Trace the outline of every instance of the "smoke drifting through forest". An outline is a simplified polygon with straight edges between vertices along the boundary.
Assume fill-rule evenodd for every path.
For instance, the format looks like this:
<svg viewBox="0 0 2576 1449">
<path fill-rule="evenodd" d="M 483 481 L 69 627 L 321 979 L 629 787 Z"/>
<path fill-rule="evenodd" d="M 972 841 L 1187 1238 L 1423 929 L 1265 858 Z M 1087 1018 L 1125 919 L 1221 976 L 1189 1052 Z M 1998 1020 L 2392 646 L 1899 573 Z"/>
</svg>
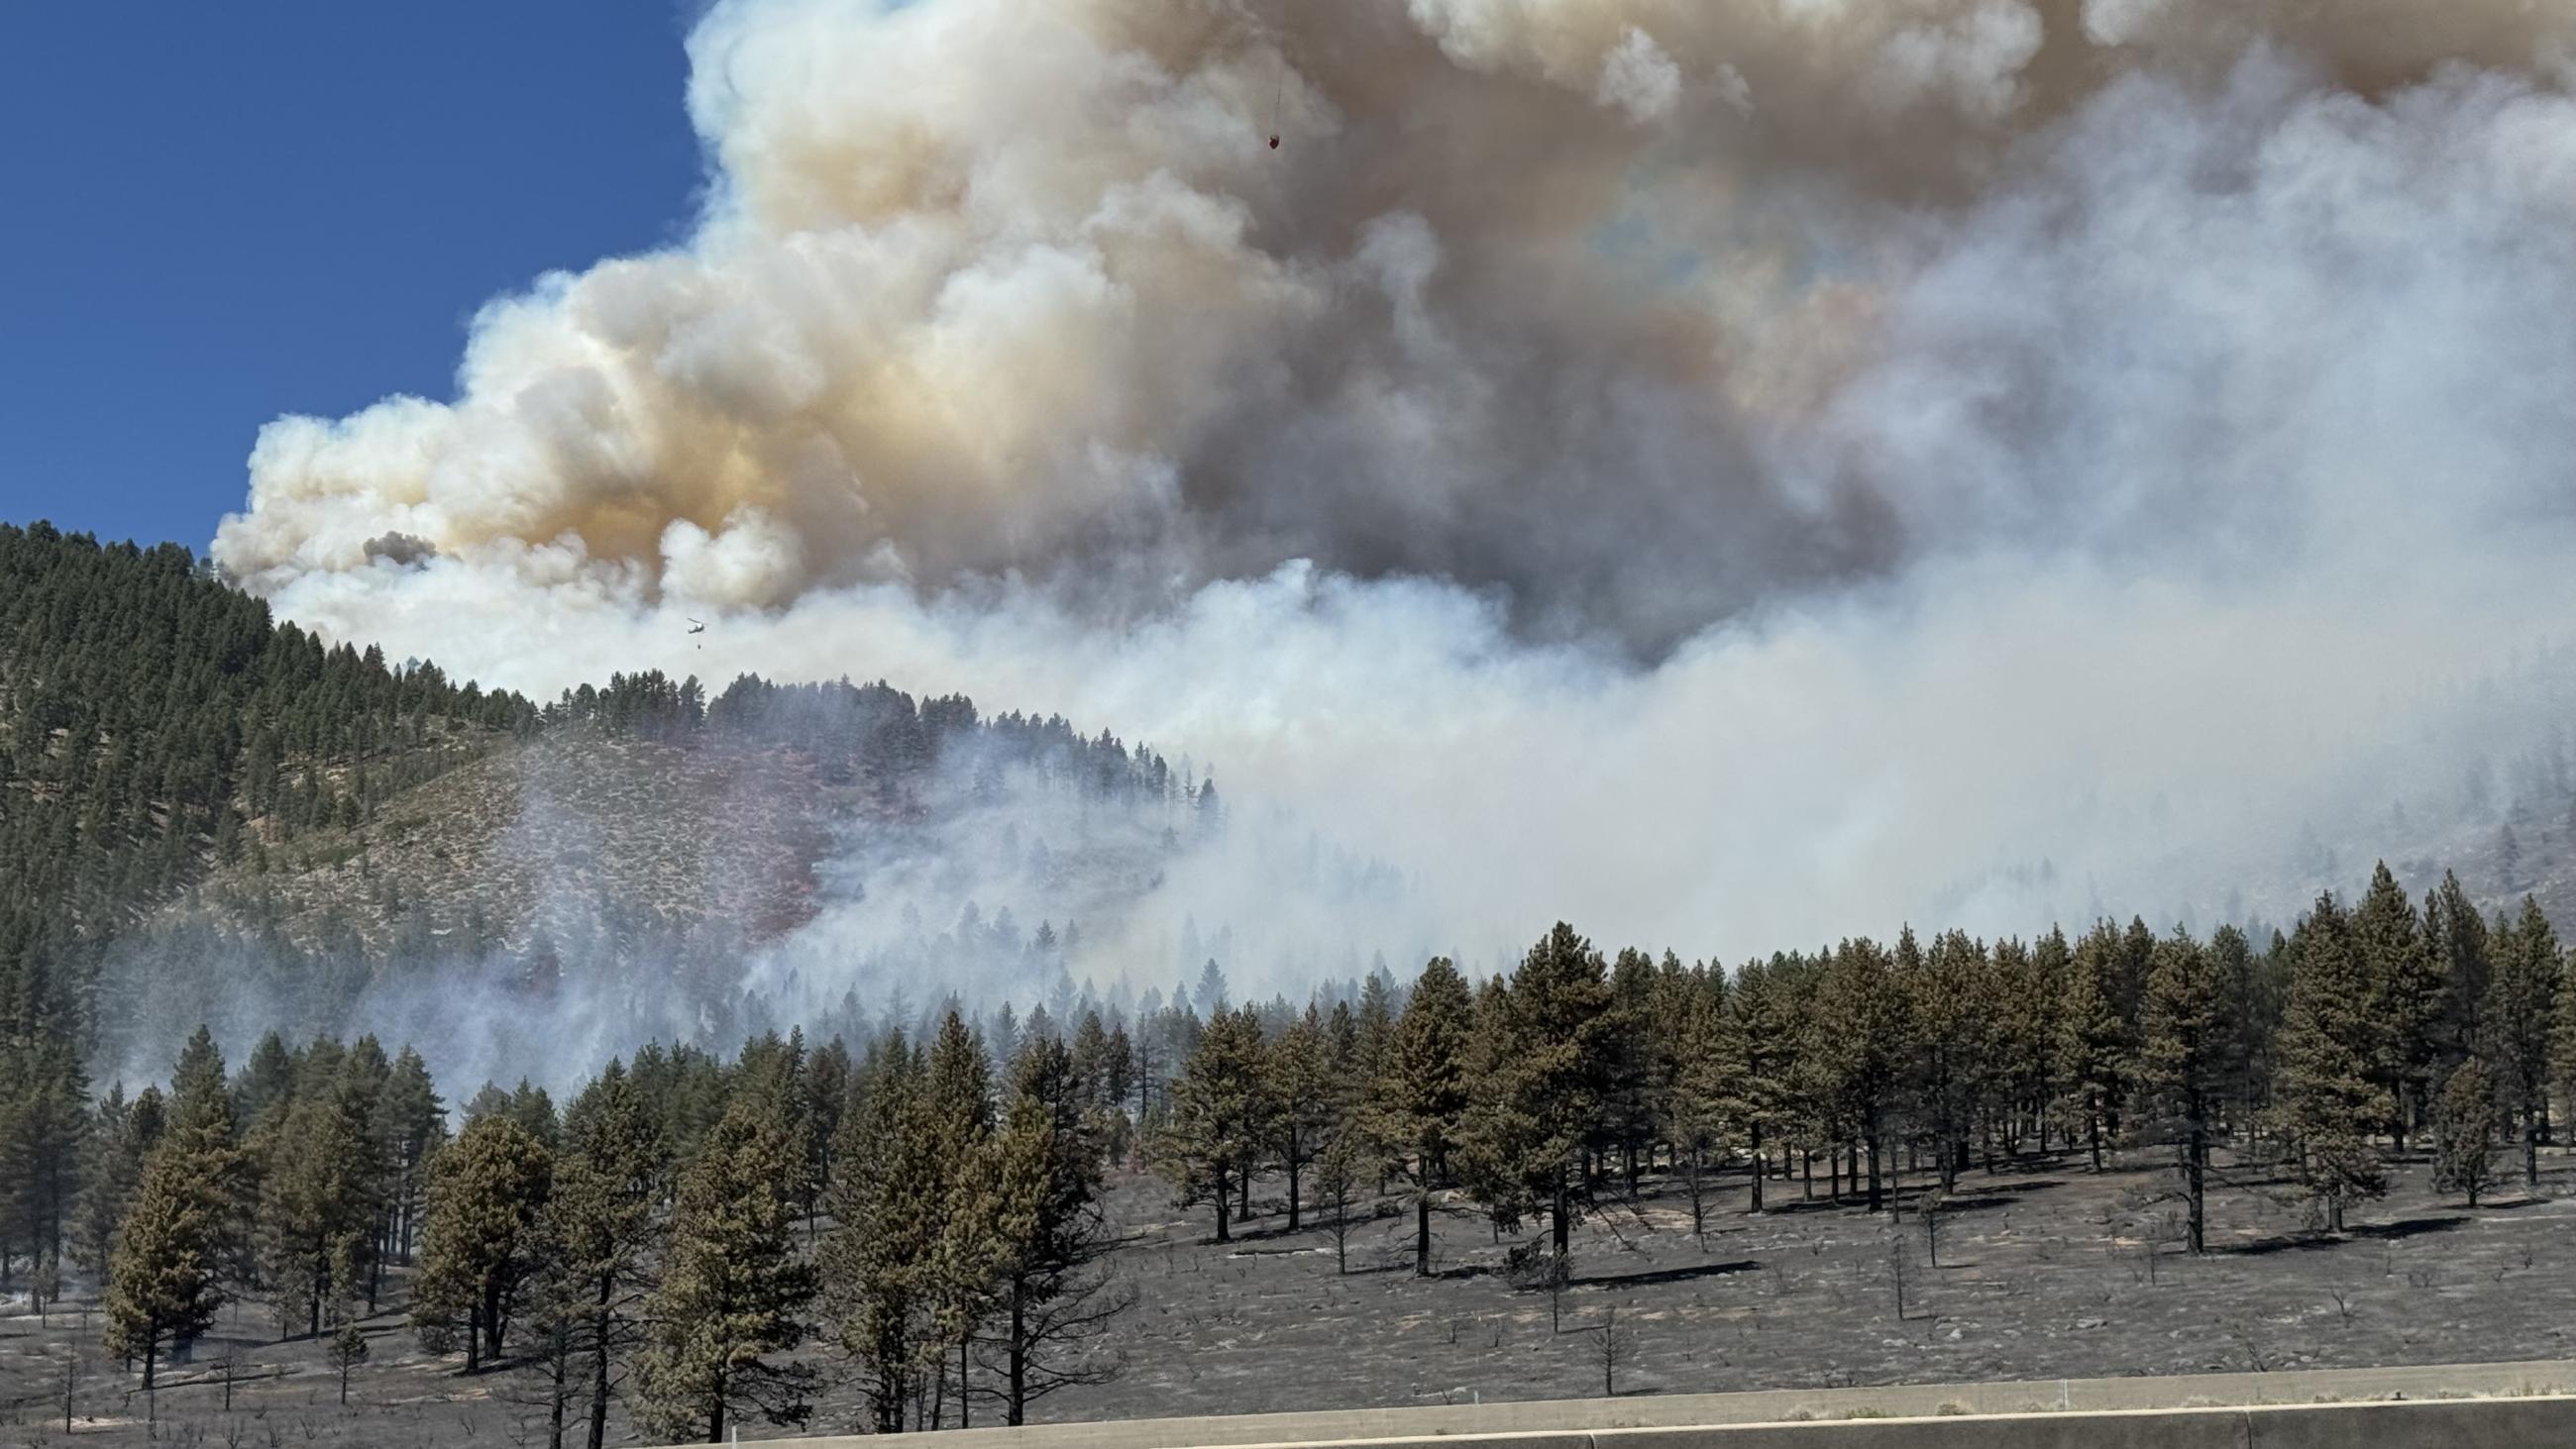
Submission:
<svg viewBox="0 0 2576 1449">
<path fill-rule="evenodd" d="M 1411 874 L 1403 935 L 1477 949 L 1570 914 L 1621 936 L 1740 951 L 1919 919 L 1999 932 L 2098 911 L 2284 916 L 2386 840 L 2395 781 L 2418 834 L 2461 819 L 2461 772 L 2537 746 L 2564 671 L 2543 663 L 2498 704 L 2467 693 L 2567 606 L 2576 261 L 2565 249 L 2576 147 L 2566 15 L 2520 4 L 2295 6 L 2194 0 L 1707 7 L 1622 0 L 1358 5 L 755 0 L 715 6 L 692 34 L 691 108 L 715 176 L 688 246 L 551 277 L 478 318 L 452 404 L 397 399 L 342 422 L 284 419 L 264 431 L 216 558 L 298 620 L 545 694 L 608 660 L 710 674 L 869 675 L 1083 719 L 1222 763 L 1231 800 L 1280 803 Z M 2340 871 L 2278 863 L 2303 827 L 2347 847 Z"/>
</svg>

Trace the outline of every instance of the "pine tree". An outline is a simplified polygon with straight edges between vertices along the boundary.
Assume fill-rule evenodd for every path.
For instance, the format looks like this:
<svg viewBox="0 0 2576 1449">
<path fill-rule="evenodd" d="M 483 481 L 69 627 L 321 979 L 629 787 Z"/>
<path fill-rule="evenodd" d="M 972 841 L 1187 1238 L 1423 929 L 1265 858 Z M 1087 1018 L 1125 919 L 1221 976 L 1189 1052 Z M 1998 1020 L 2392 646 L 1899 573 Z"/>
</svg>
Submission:
<svg viewBox="0 0 2576 1449">
<path fill-rule="evenodd" d="M 1322 1151 L 1335 1119 L 1335 1086 L 1329 1068 L 1328 1047 L 1320 1014 L 1311 1004 L 1303 1017 L 1269 1044 L 1265 1075 L 1271 1107 L 1266 1124 L 1272 1136 L 1274 1155 L 1287 1179 L 1288 1231 L 1295 1232 L 1302 1227 L 1303 1192 L 1307 1170 Z"/>
<path fill-rule="evenodd" d="M 641 1341 L 641 1310 L 659 1237 L 657 1215 L 669 1169 L 669 1153 L 640 1091 L 620 1063 L 613 1059 L 564 1114 L 564 1150 L 556 1159 L 542 1228 L 550 1325 L 565 1332 L 567 1352 L 582 1356 L 588 1373 L 586 1415 L 588 1449 L 603 1449 L 609 1402 L 623 1365 Z"/>
<path fill-rule="evenodd" d="M 824 1300 L 842 1350 L 856 1363 L 876 1433 L 901 1433 L 914 1379 L 936 1354 L 931 1321 L 938 1299 L 943 1217 L 954 1209 L 944 1194 L 950 1165 L 939 1162 L 923 1098 L 920 1060 L 898 1034 L 873 1046 L 859 1074 L 854 1107 L 844 1115 L 837 1155 L 843 1165 L 831 1197 L 836 1229 L 825 1239 L 818 1263 Z"/>
<path fill-rule="evenodd" d="M 1415 1274 L 1426 1277 L 1430 1274 L 1432 1197 L 1448 1170 L 1449 1154 L 1461 1136 L 1470 1102 L 1466 1055 L 1474 1008 L 1466 983 L 1446 957 L 1434 957 L 1426 965 L 1382 1055 L 1385 1074 L 1372 1094 L 1376 1109 L 1373 1135 L 1403 1156 L 1415 1186 Z"/>
<path fill-rule="evenodd" d="M 2382 861 L 2352 919 L 2353 934 L 2376 998 L 2372 1014 L 2383 1037 L 2373 1054 L 2375 1075 L 2387 1092 L 2389 1129 L 2396 1149 L 2403 1153 L 2408 1132 L 2429 1108 L 2429 1089 L 2438 1056 L 2444 991 L 2439 965 L 2411 901 Z"/>
<path fill-rule="evenodd" d="M 1098 1153 L 1082 1136 L 1080 1107 L 1071 1094 L 1046 1090 L 1045 1078 L 1068 1071 L 1071 1058 L 1058 1047 L 1051 1060 L 1024 1062 L 1007 1123 L 981 1154 L 993 1166 L 988 1180 L 992 1249 L 984 1264 L 994 1316 L 1007 1425 L 1023 1425 L 1029 1403 L 1065 1387 L 1103 1383 L 1116 1374 L 1121 1361 L 1092 1347 L 1134 1299 L 1104 1269 L 1115 1239 L 1099 1209 Z"/>
<path fill-rule="evenodd" d="M 945 1019 L 927 1060 L 916 1128 L 923 1136 L 914 1147 L 926 1200 L 947 1205 L 931 1233 L 930 1259 L 920 1267 L 919 1283 L 930 1313 L 922 1352 L 934 1357 L 953 1347 L 957 1362 L 957 1389 L 961 1426 L 971 1418 L 970 1353 L 979 1322 L 990 1307 L 1001 1230 L 990 1184 L 994 1124 L 990 1073 L 979 1041 L 953 1011 Z M 1012 1070 L 1015 1077 L 1037 1079 L 1070 1117 L 1081 1112 L 1068 1048 L 1052 1033 L 1033 1030 L 1024 1038 Z"/>
<path fill-rule="evenodd" d="M 2463 1192 L 2470 1208 L 2478 1207 L 2480 1196 L 2497 1182 L 2493 1154 L 2502 1124 L 2496 1079 L 2483 1060 L 2473 1055 L 2455 1069 L 2444 1083 L 2437 1100 L 2434 1122 L 2436 1137 L 2434 1184 L 2437 1190 Z"/>
<path fill-rule="evenodd" d="M 1826 1077 L 1830 1114 L 1857 1131 L 1857 1148 L 1866 1155 L 1866 1205 L 1873 1214 L 1886 1206 L 1883 1166 L 1886 1138 L 1898 1100 L 1907 1051 L 1903 993 L 1890 954 L 1866 938 L 1844 942 L 1830 955 L 1818 980 L 1810 1049 Z"/>
<path fill-rule="evenodd" d="M 147 1086 L 132 1104 L 125 1102 L 120 1083 L 100 1103 L 87 1139 L 80 1192 L 69 1245 L 73 1260 L 105 1283 L 118 1236 L 148 1155 L 161 1139 L 166 1116 L 160 1089 Z"/>
<path fill-rule="evenodd" d="M 1981 1107 L 1992 1023 L 1985 983 L 1989 962 L 1984 946 L 1953 930 L 1936 938 L 1930 952 L 1916 957 L 1905 942 L 1900 944 L 1898 989 L 1906 996 L 1909 1094 L 1933 1145 L 1943 1193 L 1955 1191 L 1957 1170 L 1966 1161 L 1969 1139 Z"/>
<path fill-rule="evenodd" d="M 2484 1040 L 2481 1052 L 2499 1079 L 2501 1103 L 2517 1121 L 2527 1187 L 2538 1187 L 2537 1146 L 2546 1131 L 2554 1048 L 2559 1080 L 2576 1082 L 2576 1005 L 2565 999 L 2561 955 L 2553 927 L 2532 898 L 2526 896 L 2519 919 L 2509 924 L 2499 917 L 2488 934 L 2493 971 L 2489 994 L 2479 1016 Z"/>
<path fill-rule="evenodd" d="M 2348 1204 L 2383 1194 L 2387 1181 L 2369 1134 L 2381 1119 L 2380 1096 L 2370 1079 L 2373 1049 L 2385 1036 L 2371 1016 L 2377 997 L 2348 916 L 2331 895 L 2324 895 L 2291 937 L 2289 996 L 2281 1046 L 2281 1105 L 2285 1130 L 2301 1151 L 2301 1178 L 2325 1211 L 2328 1231 L 2342 1233 Z"/>
<path fill-rule="evenodd" d="M 1745 1041 L 1729 1013 L 1723 972 L 1673 970 L 1663 973 L 1651 1012 L 1658 1026 L 1664 1080 L 1658 1091 L 1660 1132 L 1672 1146 L 1686 1181 L 1694 1239 L 1706 1241 L 1707 1159 L 1749 1113 L 1743 1076 Z"/>
<path fill-rule="evenodd" d="M 499 1358 L 507 1339 L 507 1330 L 532 1275 L 541 1267 L 539 1223 L 551 1190 L 552 1158 L 544 1145 L 508 1114 L 477 1118 L 434 1159 L 412 1316 L 427 1335 L 442 1339 L 462 1322 L 468 1374 Z"/>
<path fill-rule="evenodd" d="M 347 1057 L 334 1062 L 326 1044 L 317 1042 L 286 1101 L 271 1105 L 255 1225 L 263 1279 L 277 1304 L 281 1331 L 320 1336 L 337 1253 L 350 1256 L 358 1273 L 371 1275 L 377 1211 L 374 1150 L 365 1131 L 379 1085 Z"/>
<path fill-rule="evenodd" d="M 1262 1080 L 1265 1052 L 1257 1014 L 1248 1010 L 1221 1012 L 1210 1020 L 1171 1088 L 1171 1110 L 1156 1147 L 1160 1169 L 1173 1180 L 1182 1204 L 1211 1203 L 1215 1213 L 1215 1241 L 1230 1242 L 1236 1177 L 1256 1149 L 1260 1138 Z"/>
<path fill-rule="evenodd" d="M 2125 1065 L 2126 1044 L 2113 983 L 2117 954 L 2116 939 L 2107 923 L 2101 923 L 2075 949 L 2067 962 L 2058 1012 L 2057 1079 L 2074 1096 L 2095 1173 L 2104 1169 L 2104 1134 L 2109 1130 Z"/>
<path fill-rule="evenodd" d="M 2422 915 L 2425 937 L 2445 989 L 2441 1018 L 2441 1061 L 2450 1066 L 2481 1050 L 2487 1038 L 2483 1014 L 2490 990 L 2493 969 L 2486 923 L 2454 873 L 2446 872 L 2442 884 L 2426 896 Z"/>
<path fill-rule="evenodd" d="M 1624 947 L 1610 966 L 1611 1005 L 1601 1033 L 1606 1055 L 1600 1067 L 1602 1141 L 1599 1145 L 1606 1176 L 1607 1159 L 1614 1150 L 1619 1159 L 1624 1187 L 1632 1199 L 1636 1193 L 1641 1153 L 1649 1149 L 1655 1132 L 1659 1068 L 1655 1059 L 1656 1033 L 1651 1030 L 1652 997 L 1658 969 L 1646 951 Z"/>
<path fill-rule="evenodd" d="M 1569 1262 L 1571 1226 L 1590 1201 L 1584 1165 L 1586 1152 L 1601 1136 L 1613 998 L 1603 957 L 1569 925 L 1560 922 L 1527 953 L 1495 1000 L 1489 1075 L 1473 1089 L 1466 1134 L 1477 1141 L 1472 1154 L 1503 1180 L 1481 1193 L 1489 1201 L 1519 1193 L 1548 1209 L 1557 1264 Z"/>
<path fill-rule="evenodd" d="M 425 1208 L 429 1158 L 447 1136 L 445 1103 L 438 1096 L 421 1056 L 406 1045 L 393 1062 L 377 1110 L 378 1131 L 386 1154 L 388 1234 L 386 1252 L 396 1263 L 411 1263 Z"/>
<path fill-rule="evenodd" d="M 751 1410 L 776 1425 L 801 1425 L 809 1418 L 817 1376 L 812 1365 L 776 1358 L 798 1347 L 807 1332 L 805 1314 L 815 1295 L 814 1271 L 794 1251 L 794 1205 L 780 1188 L 798 1153 L 764 1114 L 748 1104 L 737 1104 L 711 1130 L 675 1192 L 662 1277 L 649 1306 L 650 1336 L 637 1364 L 640 1418 L 657 1432 L 723 1441 L 729 1417 Z"/>
<path fill-rule="evenodd" d="M 201 1135 L 173 1136 L 154 1149 L 144 1167 L 112 1256 L 106 1303 L 108 1351 L 143 1361 L 143 1388 L 153 1390 L 157 1360 L 164 1348 L 183 1348 L 210 1327 L 223 1301 L 219 1258 L 222 1199 L 210 1189 L 213 1167 Z"/>
<path fill-rule="evenodd" d="M 2175 1147 L 2182 1194 L 2185 1200 L 2188 1248 L 2195 1256 L 2206 1251 L 2206 1181 L 2218 1099 L 2224 1079 L 2223 985 L 2206 951 L 2179 928 L 2173 937 L 2159 944 L 2149 976 L 2142 1010 L 2141 1077 L 2154 1109 L 2154 1124 Z"/>
<path fill-rule="evenodd" d="M 1724 1114 L 1741 1132 L 1749 1159 L 1748 1212 L 1763 1212 L 1763 1182 L 1767 1172 L 1765 1154 L 1775 1136 L 1787 1130 L 1795 1118 L 1795 1024 L 1789 962 L 1784 955 L 1765 960 L 1755 959 L 1739 969 L 1719 1020 L 1714 1068 L 1721 1080 L 1731 1085 L 1734 1097 Z"/>
</svg>

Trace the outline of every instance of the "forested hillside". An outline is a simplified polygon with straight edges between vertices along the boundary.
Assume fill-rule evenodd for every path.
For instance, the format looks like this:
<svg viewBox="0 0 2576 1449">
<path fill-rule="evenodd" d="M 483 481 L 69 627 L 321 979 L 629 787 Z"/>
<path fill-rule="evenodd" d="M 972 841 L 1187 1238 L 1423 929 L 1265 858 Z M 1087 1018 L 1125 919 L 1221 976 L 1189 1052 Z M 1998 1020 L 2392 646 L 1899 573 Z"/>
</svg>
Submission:
<svg viewBox="0 0 2576 1449">
<path fill-rule="evenodd" d="M 0 528 L 0 1264 L 59 1254 L 70 1170 L 95 1082 L 124 1070 L 159 1071 L 196 1023 L 334 1034 L 369 992 L 396 991 L 449 1019 L 467 996 L 522 1017 L 574 987 L 712 1013 L 705 1029 L 727 1033 L 745 946 L 792 930 L 816 911 L 818 863 L 858 835 L 911 848 L 1006 794 L 1057 801 L 1086 819 L 1120 820 L 1143 845 L 1102 851 L 1105 898 L 1153 871 L 1173 817 L 1214 803 L 1156 756 L 1054 718 L 984 717 L 963 697 L 918 700 L 884 683 L 776 685 L 745 676 L 711 698 L 696 681 L 623 674 L 544 704 L 451 681 L 431 662 L 388 663 L 375 648 L 328 647 L 169 546 L 106 544 L 43 525 Z M 635 1041 L 664 1029 L 660 1015 L 635 1021 Z"/>
</svg>

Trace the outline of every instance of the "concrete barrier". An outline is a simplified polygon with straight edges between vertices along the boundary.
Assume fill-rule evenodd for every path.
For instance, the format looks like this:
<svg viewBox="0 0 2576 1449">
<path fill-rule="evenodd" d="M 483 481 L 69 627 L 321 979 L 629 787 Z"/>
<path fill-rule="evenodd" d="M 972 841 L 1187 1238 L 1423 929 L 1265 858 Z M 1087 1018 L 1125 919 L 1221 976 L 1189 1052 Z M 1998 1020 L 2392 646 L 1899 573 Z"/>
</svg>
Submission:
<svg viewBox="0 0 2576 1449">
<path fill-rule="evenodd" d="M 2518 1363 L 1889 1387 L 1502 1403 L 1155 1420 L 1083 1422 L 910 1435 L 800 1439 L 798 1449 L 888 1449 L 890 1440 L 929 1439 L 940 1449 L 1312 1449 L 1325 1445 L 1393 1449 L 1899 1449 L 2429 1449 L 2459 1445 L 2536 1449 L 2576 1446 L 2576 1363 L 2555 1360 Z"/>
</svg>

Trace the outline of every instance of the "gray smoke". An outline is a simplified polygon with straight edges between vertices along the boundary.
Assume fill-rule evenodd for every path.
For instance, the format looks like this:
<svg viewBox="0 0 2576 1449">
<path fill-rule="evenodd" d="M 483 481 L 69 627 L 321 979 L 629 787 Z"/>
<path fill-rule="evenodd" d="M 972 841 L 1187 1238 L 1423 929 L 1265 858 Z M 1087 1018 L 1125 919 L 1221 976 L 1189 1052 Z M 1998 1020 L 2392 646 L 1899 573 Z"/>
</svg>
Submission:
<svg viewBox="0 0 2576 1449">
<path fill-rule="evenodd" d="M 2217 912 L 2236 889 L 2294 901 L 2314 883 L 2273 863 L 2303 830 L 2363 843 L 2397 793 L 2456 792 L 2455 754 L 2527 744 L 2547 691 L 2473 708 L 2462 692 L 2566 617 L 2576 408 L 2576 138 L 2567 11 L 2513 2 L 1838 0 L 1414 0 L 1402 7 L 1152 0 L 740 0 L 713 8 L 692 37 L 692 109 L 715 169 L 706 212 L 687 246 L 552 276 L 481 314 L 450 403 L 396 398 L 348 419 L 272 423 L 215 557 L 296 619 L 545 693 L 604 667 L 871 677 L 1069 716 L 1222 762 L 1228 785 L 1411 873 L 1389 943 L 1530 935 L 1560 914 L 1603 936 L 1735 954 L 1918 918 L 1999 931 L 2092 911 Z M 1279 906 L 1249 863 L 1209 871 L 1246 921 Z M 679 634 L 689 613 L 718 620 L 701 654 Z"/>
</svg>

